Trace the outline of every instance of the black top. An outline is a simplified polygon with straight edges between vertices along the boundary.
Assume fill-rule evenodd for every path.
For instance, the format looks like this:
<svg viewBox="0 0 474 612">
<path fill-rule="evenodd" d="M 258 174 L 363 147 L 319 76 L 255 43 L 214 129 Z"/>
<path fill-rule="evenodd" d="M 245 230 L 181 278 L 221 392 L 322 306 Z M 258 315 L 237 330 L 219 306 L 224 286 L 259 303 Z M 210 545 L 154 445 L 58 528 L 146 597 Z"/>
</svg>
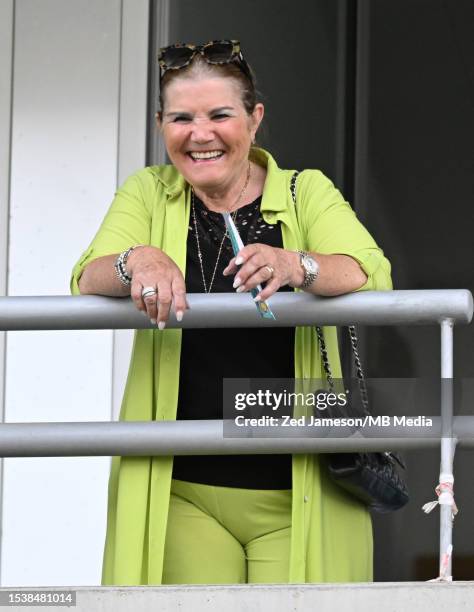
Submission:
<svg viewBox="0 0 474 612">
<path fill-rule="evenodd" d="M 179 392 L 177 419 L 222 419 L 223 378 L 294 378 L 294 328 L 230 328 L 226 329 L 185 329 L 182 333 Z M 281 455 L 234 455 L 174 456 L 173 478 L 192 482 L 222 486 L 256 489 L 291 489 L 291 454 Z M 206 284 L 209 289 L 225 228 L 222 215 L 207 209 L 200 199 L 195 197 L 196 222 Z M 253 202 L 238 209 L 235 222 L 244 244 L 259 242 L 282 248 L 282 236 L 280 225 L 267 225 L 260 214 L 261 196 Z M 201 267 L 199 261 L 192 208 L 187 240 L 186 287 L 188 293 L 204 292 Z M 223 276 L 222 272 L 233 256 L 230 240 L 225 237 L 212 285 L 212 292 L 233 292 L 234 276 Z M 293 290 L 288 285 L 282 291 Z"/>
</svg>

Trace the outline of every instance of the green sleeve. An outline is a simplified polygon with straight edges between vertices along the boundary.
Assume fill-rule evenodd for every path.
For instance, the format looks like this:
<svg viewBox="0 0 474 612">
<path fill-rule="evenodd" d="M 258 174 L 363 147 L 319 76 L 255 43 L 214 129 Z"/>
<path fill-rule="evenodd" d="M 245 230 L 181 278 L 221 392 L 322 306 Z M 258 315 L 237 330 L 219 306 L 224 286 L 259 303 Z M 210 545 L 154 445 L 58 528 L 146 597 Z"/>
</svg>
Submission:
<svg viewBox="0 0 474 612">
<path fill-rule="evenodd" d="M 136 244 L 150 244 L 151 212 L 153 197 L 156 192 L 156 186 L 150 170 L 146 168 L 128 178 L 122 186 L 118 189 L 106 215 L 98 231 L 89 246 L 82 254 L 73 269 L 70 281 L 70 290 L 73 295 L 80 294 L 78 282 L 85 267 L 93 260 L 103 256 L 119 253 Z"/>
<path fill-rule="evenodd" d="M 318 170 L 307 170 L 302 172 L 298 178 L 297 191 L 297 202 L 298 215 L 307 243 L 305 248 L 309 251 L 324 254 L 342 254 L 350 256 L 357 261 L 368 277 L 367 282 L 357 290 L 392 290 L 391 271 L 391 265 L 370 234 L 357 218 L 356 214 L 330 180 Z"/>
</svg>

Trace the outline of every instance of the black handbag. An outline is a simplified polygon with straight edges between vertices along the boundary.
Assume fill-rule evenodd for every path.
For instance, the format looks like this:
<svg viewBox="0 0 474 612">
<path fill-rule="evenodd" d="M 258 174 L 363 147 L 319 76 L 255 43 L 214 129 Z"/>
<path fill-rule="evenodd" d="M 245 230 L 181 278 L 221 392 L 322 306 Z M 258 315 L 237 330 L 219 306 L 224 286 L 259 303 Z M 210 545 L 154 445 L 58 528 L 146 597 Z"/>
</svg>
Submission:
<svg viewBox="0 0 474 612">
<path fill-rule="evenodd" d="M 327 455 L 327 468 L 332 479 L 340 486 L 365 503 L 374 511 L 383 513 L 398 510 L 409 502 L 408 487 L 398 472 L 398 468 L 405 469 L 405 465 L 398 453 L 387 451 L 383 452 L 337 453 Z M 363 415 L 370 415 L 367 388 L 358 350 L 358 345 L 355 326 L 348 326 L 352 352 L 356 367 L 358 384 L 363 411 Z M 315 327 L 328 385 L 330 391 L 334 389 L 334 385 L 325 345 L 322 327 Z M 331 407 L 326 410 L 331 416 Z"/>
<path fill-rule="evenodd" d="M 384 452 L 337 453 L 327 454 L 326 458 L 328 471 L 331 477 L 337 484 L 367 505 L 371 510 L 382 513 L 398 510 L 408 503 L 409 497 L 407 486 L 398 472 L 398 467 L 405 469 L 405 465 L 398 453 L 386 451 Z M 370 415 L 367 388 L 358 350 L 357 336 L 354 326 L 348 326 L 352 352 L 356 367 L 361 403 L 365 414 Z M 334 390 L 334 385 L 324 339 L 323 328 L 315 326 L 321 356 L 326 376 L 329 391 Z M 299 172 L 295 172 L 291 178 L 290 189 L 294 204 L 296 205 L 296 179 Z M 327 414 L 331 417 L 331 408 L 327 408 Z"/>
</svg>

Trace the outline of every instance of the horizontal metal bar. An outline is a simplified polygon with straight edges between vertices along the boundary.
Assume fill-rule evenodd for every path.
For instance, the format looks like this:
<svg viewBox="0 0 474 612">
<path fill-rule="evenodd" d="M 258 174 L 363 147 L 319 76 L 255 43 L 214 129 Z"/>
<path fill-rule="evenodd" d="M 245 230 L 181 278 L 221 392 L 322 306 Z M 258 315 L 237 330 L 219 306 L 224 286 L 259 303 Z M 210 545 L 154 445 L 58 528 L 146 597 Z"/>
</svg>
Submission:
<svg viewBox="0 0 474 612">
<path fill-rule="evenodd" d="M 242 437 L 224 437 L 222 420 L 212 420 L 141 422 L 136 421 L 53 423 L 5 423 L 0 425 L 0 457 L 85 456 L 103 456 L 194 455 L 319 453 L 431 448 L 440 447 L 441 419 L 433 416 L 433 425 L 428 436 L 424 427 L 372 427 L 363 433 L 368 437 L 321 437 L 324 430 L 318 429 L 318 438 L 312 426 L 288 428 L 287 437 L 275 437 L 275 427 L 258 427 L 258 439 L 254 429 L 241 432 Z M 453 433 L 459 445 L 469 448 L 474 448 L 474 417 L 455 417 Z"/>
<path fill-rule="evenodd" d="M 297 325 L 339 325 L 352 324 L 375 325 L 424 325 L 438 323 L 445 319 L 450 319 L 456 324 L 468 324 L 473 317 L 473 298 L 471 292 L 462 288 L 457 290 L 371 291 L 356 293 L 330 298 L 325 298 L 304 293 L 281 292 L 271 297 L 271 307 L 276 317 L 275 321 L 260 318 L 249 294 L 222 293 L 208 294 L 189 294 L 188 299 L 191 309 L 186 312 L 182 323 L 178 323 L 172 314 L 168 327 L 198 328 L 245 327 L 273 326 L 290 327 Z M 49 296 L 39 297 L 0 297 L 0 330 L 125 329 L 152 328 L 149 320 L 135 308 L 130 298 L 111 298 L 99 296 Z"/>
</svg>

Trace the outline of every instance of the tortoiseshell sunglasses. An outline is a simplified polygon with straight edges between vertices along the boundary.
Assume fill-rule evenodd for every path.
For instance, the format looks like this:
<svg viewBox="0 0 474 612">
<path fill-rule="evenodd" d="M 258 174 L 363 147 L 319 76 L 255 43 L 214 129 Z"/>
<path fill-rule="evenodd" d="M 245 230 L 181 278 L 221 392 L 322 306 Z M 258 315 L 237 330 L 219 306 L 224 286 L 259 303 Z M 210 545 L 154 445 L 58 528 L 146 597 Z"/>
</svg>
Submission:
<svg viewBox="0 0 474 612">
<path fill-rule="evenodd" d="M 201 45 L 187 44 L 179 43 L 161 48 L 158 57 L 158 61 L 160 68 L 160 80 L 166 71 L 180 69 L 190 64 L 196 53 L 200 53 L 204 60 L 210 64 L 225 64 L 234 62 L 238 66 L 251 82 L 253 81 L 248 65 L 242 54 L 239 41 L 235 40 L 214 40 Z"/>
</svg>

